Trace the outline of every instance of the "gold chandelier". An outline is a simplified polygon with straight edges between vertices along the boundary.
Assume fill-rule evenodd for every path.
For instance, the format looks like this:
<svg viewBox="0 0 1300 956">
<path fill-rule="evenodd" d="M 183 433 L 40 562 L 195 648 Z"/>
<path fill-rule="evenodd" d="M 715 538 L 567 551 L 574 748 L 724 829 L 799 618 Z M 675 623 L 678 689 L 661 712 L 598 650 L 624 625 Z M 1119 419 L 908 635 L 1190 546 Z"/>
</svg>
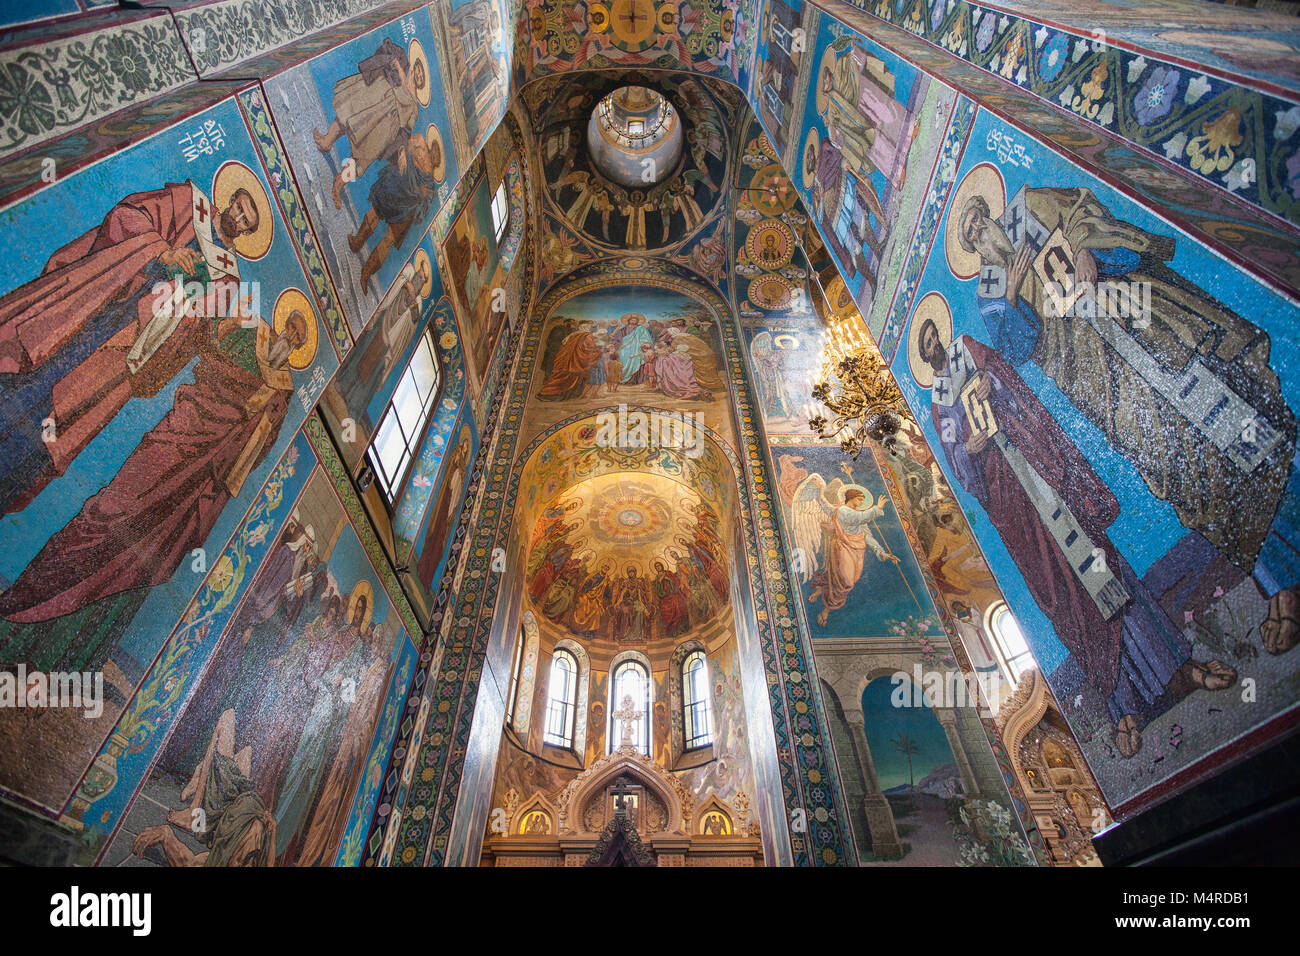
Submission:
<svg viewBox="0 0 1300 956">
<path fill-rule="evenodd" d="M 842 450 L 856 460 L 868 439 L 880 442 L 886 449 L 894 445 L 901 423 L 900 412 L 905 408 L 901 393 L 876 346 L 866 333 L 846 319 L 832 325 L 822 333 L 823 350 L 818 370 L 812 377 L 811 395 L 821 407 L 809 407 L 809 426 L 819 437 L 838 439 Z"/>
</svg>

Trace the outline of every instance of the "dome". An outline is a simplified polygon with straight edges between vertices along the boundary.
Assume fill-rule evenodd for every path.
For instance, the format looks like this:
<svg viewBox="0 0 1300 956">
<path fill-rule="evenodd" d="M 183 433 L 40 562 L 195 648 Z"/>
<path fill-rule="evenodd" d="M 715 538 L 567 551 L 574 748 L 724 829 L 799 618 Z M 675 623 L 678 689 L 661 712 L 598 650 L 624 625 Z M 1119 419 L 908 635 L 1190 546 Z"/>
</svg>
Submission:
<svg viewBox="0 0 1300 956">
<path fill-rule="evenodd" d="M 624 86 L 606 95 L 593 110 L 588 125 L 588 147 L 593 161 L 599 171 L 612 181 L 628 188 L 647 188 L 661 182 L 673 173 L 681 156 L 683 137 L 681 121 L 671 103 L 660 94 L 644 86 Z"/>
</svg>

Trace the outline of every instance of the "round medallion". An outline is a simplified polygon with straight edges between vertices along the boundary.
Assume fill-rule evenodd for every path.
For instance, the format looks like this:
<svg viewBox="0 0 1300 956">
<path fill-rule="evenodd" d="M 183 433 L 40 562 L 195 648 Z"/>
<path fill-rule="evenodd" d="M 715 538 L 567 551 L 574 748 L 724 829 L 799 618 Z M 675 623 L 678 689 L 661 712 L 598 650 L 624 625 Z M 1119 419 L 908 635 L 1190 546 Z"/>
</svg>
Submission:
<svg viewBox="0 0 1300 956">
<path fill-rule="evenodd" d="M 788 265 L 793 257 L 795 242 L 793 233 L 781 220 L 771 219 L 762 222 L 750 230 L 745 242 L 745 250 L 750 261 L 764 269 L 775 270 Z"/>
</svg>

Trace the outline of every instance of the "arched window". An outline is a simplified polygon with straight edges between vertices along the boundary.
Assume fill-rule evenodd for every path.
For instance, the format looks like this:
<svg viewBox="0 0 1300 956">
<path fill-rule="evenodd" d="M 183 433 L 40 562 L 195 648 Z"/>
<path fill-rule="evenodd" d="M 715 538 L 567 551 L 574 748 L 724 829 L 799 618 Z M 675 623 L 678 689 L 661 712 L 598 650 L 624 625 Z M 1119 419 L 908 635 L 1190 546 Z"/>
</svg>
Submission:
<svg viewBox="0 0 1300 956">
<path fill-rule="evenodd" d="M 526 633 L 525 629 L 521 624 L 514 652 L 509 689 L 509 694 L 506 704 L 506 727 L 514 728 L 518 697 L 520 677 L 522 671 Z"/>
<path fill-rule="evenodd" d="M 707 662 L 703 650 L 696 650 L 688 655 L 682 665 L 682 694 L 684 717 L 684 749 L 689 750 L 704 747 L 712 744 L 712 725 L 711 702 Z"/>
<path fill-rule="evenodd" d="M 1017 682 L 1024 671 L 1037 665 L 1017 622 L 1005 602 L 999 601 L 989 607 L 985 617 L 986 629 L 992 638 L 1003 669 L 1013 684 Z"/>
<path fill-rule="evenodd" d="M 569 749 L 573 749 L 578 671 L 577 660 L 571 652 L 558 648 L 553 656 L 548 687 L 548 701 L 544 739 L 544 743 Z"/>
<path fill-rule="evenodd" d="M 650 697 L 651 685 L 649 673 L 643 664 L 635 660 L 626 660 L 616 666 L 611 682 L 610 699 L 610 730 L 606 749 L 611 752 L 622 744 L 625 725 L 631 723 L 631 739 L 634 747 L 646 756 L 650 756 L 649 742 L 651 738 L 650 717 Z M 629 698 L 631 703 L 631 711 L 626 710 Z"/>
</svg>

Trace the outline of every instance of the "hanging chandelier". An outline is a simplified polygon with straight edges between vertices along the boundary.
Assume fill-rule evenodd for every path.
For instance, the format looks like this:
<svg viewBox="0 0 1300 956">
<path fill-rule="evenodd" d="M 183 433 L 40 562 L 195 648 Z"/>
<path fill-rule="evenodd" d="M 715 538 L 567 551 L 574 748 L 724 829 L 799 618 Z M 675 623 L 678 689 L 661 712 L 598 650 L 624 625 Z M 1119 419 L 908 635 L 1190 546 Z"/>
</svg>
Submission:
<svg viewBox="0 0 1300 956">
<path fill-rule="evenodd" d="M 853 323 L 845 320 L 834 324 L 822 333 L 823 349 L 818 370 L 813 374 L 811 392 L 816 404 L 809 408 L 809 426 L 819 437 L 838 439 L 843 452 L 856 460 L 869 439 L 878 442 L 888 449 L 894 445 L 901 425 L 900 413 L 904 407 L 902 395 L 874 342 Z"/>
</svg>

